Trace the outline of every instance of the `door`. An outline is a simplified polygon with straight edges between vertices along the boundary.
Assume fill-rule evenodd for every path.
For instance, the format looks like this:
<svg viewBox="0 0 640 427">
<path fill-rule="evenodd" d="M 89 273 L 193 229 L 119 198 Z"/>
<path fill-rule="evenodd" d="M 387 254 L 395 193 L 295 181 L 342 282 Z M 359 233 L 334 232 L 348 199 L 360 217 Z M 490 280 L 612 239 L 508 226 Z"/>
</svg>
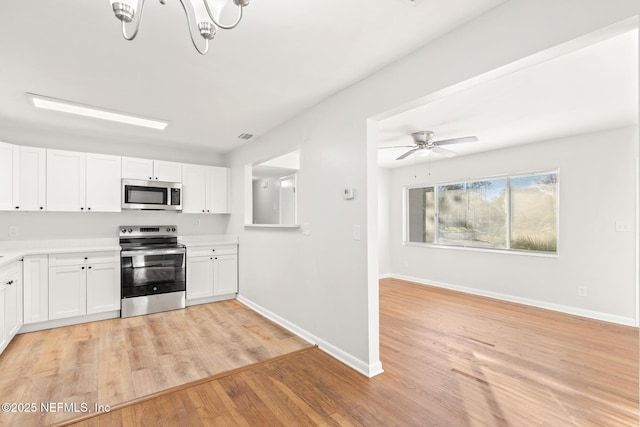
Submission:
<svg viewBox="0 0 640 427">
<path fill-rule="evenodd" d="M 280 217 L 279 220 L 280 224 L 297 224 L 296 213 L 296 176 L 294 175 L 280 177 L 279 200 L 280 207 L 279 212 Z"/>
<path fill-rule="evenodd" d="M 238 292 L 238 270 L 237 255 L 219 255 L 214 258 L 214 276 L 213 280 L 214 286 L 214 296 L 224 295 Z"/>
<path fill-rule="evenodd" d="M 20 210 L 25 211 L 46 211 L 46 152 L 45 148 L 27 147 L 22 146 L 20 150 L 19 185 L 19 202 Z"/>
<path fill-rule="evenodd" d="M 117 212 L 121 211 L 121 157 L 117 156 L 105 155 L 88 153 L 86 156 L 86 207 L 88 211 L 111 212 Z"/>
<path fill-rule="evenodd" d="M 29 255 L 24 257 L 23 266 L 23 278 L 24 308 L 24 323 L 27 324 L 40 322 L 49 320 L 48 310 L 49 310 L 48 292 L 49 288 L 48 277 L 48 255 Z"/>
<path fill-rule="evenodd" d="M 19 208 L 19 147 L 14 145 L 0 142 L 0 210 L 15 210 Z"/>
<path fill-rule="evenodd" d="M 182 183 L 182 213 L 205 213 L 206 176 L 206 167 L 201 165 L 183 164 Z"/>
<path fill-rule="evenodd" d="M 85 175 L 86 163 L 86 157 L 85 153 L 49 149 L 47 152 L 47 211 L 68 211 L 77 212 L 85 210 L 86 201 L 85 197 L 86 181 Z"/>
<path fill-rule="evenodd" d="M 206 200 L 206 211 L 212 213 L 230 213 L 229 206 L 229 177 L 230 169 L 225 167 L 213 167 L 211 166 L 206 168 L 207 177 L 206 178 L 207 183 Z"/>
<path fill-rule="evenodd" d="M 153 160 L 127 157 L 122 157 L 122 178 L 130 179 L 151 180 L 153 179 Z"/>
<path fill-rule="evenodd" d="M 60 266 L 50 267 L 49 284 L 49 320 L 78 316 L 86 314 L 86 267 L 83 265 L 72 265 L 68 266 Z"/>
<path fill-rule="evenodd" d="M 156 160 L 154 163 L 154 179 L 159 181 L 176 182 L 182 182 L 182 164 L 174 162 L 160 161 Z"/>
<path fill-rule="evenodd" d="M 94 264 L 87 266 L 86 296 L 87 298 L 87 314 L 97 313 L 116 310 L 120 310 L 120 272 L 119 265 L 111 263 L 105 264 Z"/>
<path fill-rule="evenodd" d="M 188 257 L 187 267 L 186 296 L 187 300 L 214 296 L 214 283 L 213 272 L 214 270 L 213 257 L 207 256 L 202 257 Z"/>
</svg>

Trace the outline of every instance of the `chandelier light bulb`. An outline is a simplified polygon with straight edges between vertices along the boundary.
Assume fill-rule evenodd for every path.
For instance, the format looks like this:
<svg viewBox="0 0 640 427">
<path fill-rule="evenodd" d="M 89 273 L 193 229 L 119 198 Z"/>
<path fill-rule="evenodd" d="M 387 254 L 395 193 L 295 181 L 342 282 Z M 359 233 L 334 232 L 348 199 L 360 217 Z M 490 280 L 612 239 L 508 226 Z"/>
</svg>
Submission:
<svg viewBox="0 0 640 427">
<path fill-rule="evenodd" d="M 214 38 L 218 29 L 226 30 L 235 28 L 241 21 L 244 7 L 248 6 L 250 0 L 232 0 L 238 11 L 236 20 L 229 25 L 222 23 L 220 18 L 223 10 L 230 0 L 179 0 L 185 12 L 192 42 L 197 51 L 204 56 L 208 50 L 208 41 Z M 145 0 L 110 0 L 116 18 L 121 21 L 123 37 L 130 41 L 135 38 L 140 27 Z M 204 47 L 202 48 L 202 42 L 197 43 L 194 37 L 196 31 L 204 38 Z M 135 26 L 132 34 L 128 34 L 127 24 L 133 22 Z M 160 0 L 160 4 L 165 4 L 167 0 Z"/>
</svg>

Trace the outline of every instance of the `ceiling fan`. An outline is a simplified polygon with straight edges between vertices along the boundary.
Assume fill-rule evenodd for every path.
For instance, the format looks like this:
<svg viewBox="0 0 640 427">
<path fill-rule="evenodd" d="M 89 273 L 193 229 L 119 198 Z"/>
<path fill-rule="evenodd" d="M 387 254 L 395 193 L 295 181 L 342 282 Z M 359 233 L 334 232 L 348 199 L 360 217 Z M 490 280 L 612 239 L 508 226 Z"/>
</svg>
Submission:
<svg viewBox="0 0 640 427">
<path fill-rule="evenodd" d="M 419 154 L 429 155 L 433 152 L 447 157 L 451 157 L 457 154 L 453 151 L 441 147 L 439 146 L 461 143 L 478 141 L 478 138 L 474 136 L 462 137 L 437 141 L 433 141 L 434 132 L 430 131 L 418 131 L 411 134 L 415 145 L 405 146 L 395 146 L 379 147 L 379 149 L 396 148 L 412 148 L 400 156 L 395 160 L 401 160 L 414 153 Z"/>
</svg>

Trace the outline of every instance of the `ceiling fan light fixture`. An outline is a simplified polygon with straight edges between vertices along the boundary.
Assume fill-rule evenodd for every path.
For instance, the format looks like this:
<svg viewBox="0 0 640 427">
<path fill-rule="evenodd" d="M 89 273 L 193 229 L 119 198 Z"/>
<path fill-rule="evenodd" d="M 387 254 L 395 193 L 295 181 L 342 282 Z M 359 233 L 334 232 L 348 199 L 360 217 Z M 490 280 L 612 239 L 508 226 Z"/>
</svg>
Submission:
<svg viewBox="0 0 640 427">
<path fill-rule="evenodd" d="M 236 20 L 228 25 L 222 23 L 220 17 L 224 8 L 229 0 L 179 0 L 186 15 L 189 33 L 193 45 L 198 52 L 203 55 L 208 52 L 209 40 L 213 39 L 218 28 L 227 30 L 235 28 L 242 21 L 243 8 L 249 5 L 250 0 L 233 0 L 234 5 L 238 8 L 238 14 Z M 115 16 L 121 23 L 122 34 L 125 39 L 130 41 L 136 38 L 140 26 L 145 0 L 110 0 Z M 204 40 L 204 47 L 200 46 L 193 37 L 195 32 L 201 35 Z M 127 23 L 133 23 L 134 28 L 131 34 L 127 31 Z M 166 0 L 160 0 L 160 4 L 165 4 Z"/>
</svg>

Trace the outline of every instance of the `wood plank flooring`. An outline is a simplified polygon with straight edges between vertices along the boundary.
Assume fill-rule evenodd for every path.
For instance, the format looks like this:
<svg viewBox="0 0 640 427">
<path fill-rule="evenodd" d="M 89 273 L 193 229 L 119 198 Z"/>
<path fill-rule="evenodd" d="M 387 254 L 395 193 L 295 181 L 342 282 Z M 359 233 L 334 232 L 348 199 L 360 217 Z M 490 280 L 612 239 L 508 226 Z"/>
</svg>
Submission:
<svg viewBox="0 0 640 427">
<path fill-rule="evenodd" d="M 81 426 L 197 426 L 210 425 L 251 426 L 352 425 L 375 426 L 600 426 L 613 427 L 638 426 L 638 328 L 625 327 L 520 305 L 387 279 L 380 284 L 381 356 L 385 373 L 369 380 L 315 348 L 271 362 L 266 362 L 238 372 L 97 416 L 77 424 Z"/>
<path fill-rule="evenodd" d="M 309 347 L 309 344 L 234 300 L 188 307 L 187 309 L 136 317 L 95 322 L 18 335 L 0 357 L 0 394 L 2 402 L 37 403 L 36 414 L 0 412 L 0 425 L 38 426 L 50 424 L 83 415 L 80 404 L 85 403 L 93 410 L 94 404 L 115 406 L 163 390 Z M 60 412 L 40 411 L 40 402 L 59 402 L 77 405 L 72 410 L 61 408 Z"/>
</svg>

